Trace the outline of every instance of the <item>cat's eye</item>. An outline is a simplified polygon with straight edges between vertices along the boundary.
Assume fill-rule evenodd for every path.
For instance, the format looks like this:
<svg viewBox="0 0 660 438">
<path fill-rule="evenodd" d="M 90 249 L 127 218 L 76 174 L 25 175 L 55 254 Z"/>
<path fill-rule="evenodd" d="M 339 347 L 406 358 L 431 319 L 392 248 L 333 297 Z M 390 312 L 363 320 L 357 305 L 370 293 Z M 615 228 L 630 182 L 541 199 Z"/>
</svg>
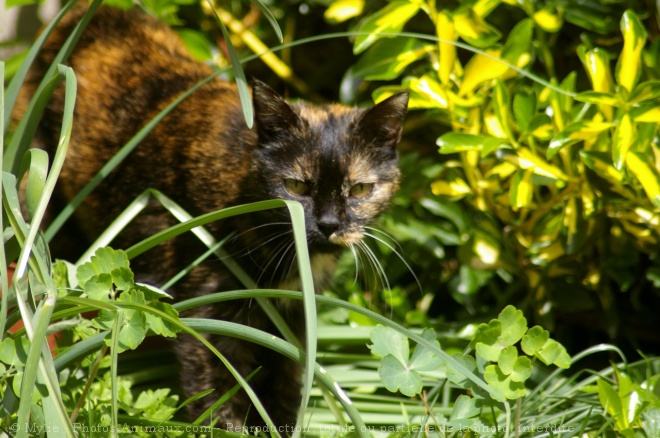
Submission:
<svg viewBox="0 0 660 438">
<path fill-rule="evenodd" d="M 296 196 L 304 196 L 308 194 L 309 188 L 307 184 L 302 181 L 294 179 L 288 178 L 284 180 L 285 188 L 289 194 Z"/>
<path fill-rule="evenodd" d="M 351 187 L 350 192 L 350 197 L 359 199 L 363 198 L 369 195 L 373 191 L 374 184 L 370 183 L 358 183 Z"/>
</svg>

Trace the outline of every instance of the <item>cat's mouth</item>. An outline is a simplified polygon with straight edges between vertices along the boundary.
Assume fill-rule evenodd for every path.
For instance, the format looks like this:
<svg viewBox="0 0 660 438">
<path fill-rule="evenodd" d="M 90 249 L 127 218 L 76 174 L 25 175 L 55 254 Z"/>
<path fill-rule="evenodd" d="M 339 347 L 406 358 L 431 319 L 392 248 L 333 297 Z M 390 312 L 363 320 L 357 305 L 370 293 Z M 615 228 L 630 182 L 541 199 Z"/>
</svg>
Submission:
<svg viewBox="0 0 660 438">
<path fill-rule="evenodd" d="M 363 237 L 363 233 L 359 231 L 347 231 L 343 232 L 335 232 L 328 236 L 317 235 L 315 238 L 310 239 L 310 247 L 314 252 L 321 253 L 334 253 L 358 243 Z"/>
</svg>

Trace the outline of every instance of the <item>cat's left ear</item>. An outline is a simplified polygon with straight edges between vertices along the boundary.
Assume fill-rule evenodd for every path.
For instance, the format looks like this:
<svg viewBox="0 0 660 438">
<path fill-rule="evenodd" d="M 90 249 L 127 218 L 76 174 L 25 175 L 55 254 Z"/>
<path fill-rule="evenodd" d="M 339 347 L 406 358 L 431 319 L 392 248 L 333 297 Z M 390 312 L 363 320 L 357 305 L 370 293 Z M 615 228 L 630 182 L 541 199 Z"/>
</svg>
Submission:
<svg viewBox="0 0 660 438">
<path fill-rule="evenodd" d="M 253 95 L 253 103 L 255 114 L 256 128 L 259 136 L 262 141 L 272 140 L 276 139 L 295 127 L 299 127 L 301 123 L 300 119 L 287 102 L 277 93 L 271 88 L 261 81 L 254 80 L 252 85 Z"/>
<path fill-rule="evenodd" d="M 402 124 L 406 114 L 408 105 L 409 95 L 409 91 L 405 91 L 396 94 L 379 103 L 367 111 L 358 122 L 357 129 L 361 136 L 370 142 L 373 141 L 379 146 L 393 148 L 397 145 L 401 138 L 402 132 Z"/>
</svg>

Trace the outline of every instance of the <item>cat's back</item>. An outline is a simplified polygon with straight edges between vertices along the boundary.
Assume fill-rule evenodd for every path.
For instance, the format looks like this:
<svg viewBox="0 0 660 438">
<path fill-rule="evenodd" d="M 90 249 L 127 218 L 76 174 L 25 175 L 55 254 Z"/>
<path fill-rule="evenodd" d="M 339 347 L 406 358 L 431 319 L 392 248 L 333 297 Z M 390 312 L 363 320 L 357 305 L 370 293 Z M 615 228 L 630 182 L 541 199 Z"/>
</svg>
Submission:
<svg viewBox="0 0 660 438">
<path fill-rule="evenodd" d="M 128 11 L 102 6 L 92 17 L 65 64 L 72 67 L 76 75 L 78 88 L 70 147 L 58 184 L 58 195 L 66 202 L 78 193 L 112 156 L 155 116 L 181 94 L 212 73 L 211 68 L 191 58 L 179 37 L 169 27 L 135 8 Z M 239 183 L 248 173 L 250 148 L 256 141 L 256 135 L 246 127 L 235 87 L 216 78 L 205 85 L 175 108 L 138 146 L 132 154 L 87 199 L 79 214 L 100 218 L 92 223 L 86 234 L 93 235 L 108 223 L 102 217 L 116 214 L 148 187 L 157 189 L 198 213 L 230 205 L 240 190 Z M 54 58 L 85 13 L 87 6 L 77 5 L 62 21 L 49 37 L 28 76 L 18 101 L 14 120 L 19 119 Z M 60 86 L 49 101 L 35 137 L 35 145 L 53 153 L 60 134 L 65 88 Z"/>
</svg>

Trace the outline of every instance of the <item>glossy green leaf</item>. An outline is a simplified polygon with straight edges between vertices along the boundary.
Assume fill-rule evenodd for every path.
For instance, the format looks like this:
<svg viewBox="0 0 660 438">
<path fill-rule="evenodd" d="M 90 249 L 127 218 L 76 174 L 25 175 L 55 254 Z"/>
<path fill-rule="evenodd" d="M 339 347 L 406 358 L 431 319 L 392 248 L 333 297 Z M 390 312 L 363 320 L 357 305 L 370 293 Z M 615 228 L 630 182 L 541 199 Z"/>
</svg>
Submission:
<svg viewBox="0 0 660 438">
<path fill-rule="evenodd" d="M 334 0 L 326 10 L 324 14 L 325 20 L 332 24 L 338 24 L 362 14 L 364 7 L 364 0 Z"/>
<path fill-rule="evenodd" d="M 523 90 L 518 92 L 514 95 L 512 108 L 514 117 L 520 132 L 526 132 L 530 126 L 532 119 L 536 114 L 536 94 L 530 91 Z"/>
<path fill-rule="evenodd" d="M 523 67 L 526 63 L 523 57 L 529 50 L 531 42 L 532 44 L 533 26 L 533 21 L 530 19 L 523 19 L 517 23 L 511 31 L 503 48 L 502 53 L 502 59 L 510 63 L 519 67 Z M 527 60 L 529 60 L 529 55 L 526 56 Z"/>
<path fill-rule="evenodd" d="M 127 254 L 120 250 L 114 250 L 110 248 L 100 248 L 90 260 L 77 268 L 76 277 L 84 292 L 88 293 L 92 299 L 107 300 L 111 298 L 108 295 L 112 290 L 123 291 L 130 289 L 134 283 L 133 274 L 130 269 Z"/>
<path fill-rule="evenodd" d="M 623 414 L 623 406 L 619 395 L 615 389 L 602 378 L 597 380 L 598 395 L 601 404 L 607 413 L 613 417 L 620 428 L 625 429 L 628 427 L 628 423 L 627 419 Z"/>
<path fill-rule="evenodd" d="M 385 37 L 391 37 L 394 35 L 382 35 L 400 32 L 405 24 L 419 11 L 420 5 L 401 0 L 395 0 L 368 17 L 362 22 L 357 30 L 360 34 L 356 38 L 353 50 L 355 54 L 361 53 L 379 39 Z"/>
<path fill-rule="evenodd" d="M 650 200 L 656 208 L 660 208 L 660 173 L 657 167 L 651 165 L 645 156 L 639 153 L 631 151 L 627 155 L 627 166 L 638 179 L 647 195 Z"/>
<path fill-rule="evenodd" d="M 438 75 L 442 84 L 448 84 L 456 61 L 456 47 L 452 42 L 457 41 L 458 35 L 455 30 L 454 22 L 451 14 L 446 11 L 439 11 L 436 23 L 436 33 L 440 41 L 438 42 L 439 60 Z"/>
<path fill-rule="evenodd" d="M 472 194 L 472 188 L 462 179 L 455 175 L 453 179 L 441 179 L 431 183 L 431 191 L 437 196 L 449 197 L 459 199 L 469 194 Z"/>
<path fill-rule="evenodd" d="M 611 123 L 589 121 L 584 122 L 576 122 L 569 125 L 552 139 L 547 150 L 547 158 L 552 159 L 557 152 L 562 148 L 580 141 L 592 139 L 598 134 L 612 127 Z"/>
<path fill-rule="evenodd" d="M 632 145 L 635 137 L 636 131 L 634 123 L 633 123 L 629 114 L 624 114 L 615 129 L 612 142 L 613 164 L 619 170 L 623 169 L 626 161 L 626 156 Z"/>
<path fill-rule="evenodd" d="M 478 15 L 475 12 L 471 7 L 466 6 L 460 8 L 453 13 L 453 17 L 456 31 L 467 43 L 478 48 L 485 48 L 490 46 L 496 42 L 501 38 L 501 33 L 494 27 L 490 25 Z"/>
<path fill-rule="evenodd" d="M 624 12 L 620 25 L 624 40 L 624 44 L 616 66 L 616 76 L 618 84 L 624 87 L 629 91 L 632 91 L 641 73 L 642 61 L 641 54 L 645 44 L 647 35 L 644 27 L 639 18 L 633 11 L 629 9 Z"/>
<path fill-rule="evenodd" d="M 359 77 L 369 80 L 392 80 L 399 76 L 408 65 L 424 57 L 432 50 L 434 46 L 429 44 L 423 44 L 418 40 L 414 38 L 398 38 L 378 41 L 364 53 L 353 67 L 353 75 Z"/>
<path fill-rule="evenodd" d="M 494 137 L 455 132 L 449 132 L 438 138 L 436 142 L 439 147 L 439 152 L 442 154 L 449 154 L 468 151 L 481 151 L 485 149 L 490 150 L 495 149 L 501 145 L 506 143 L 506 140 Z"/>
<path fill-rule="evenodd" d="M 503 374 L 508 375 L 512 373 L 514 368 L 514 363 L 518 357 L 517 348 L 512 345 L 505 348 L 501 351 L 497 361 L 497 365 L 498 365 Z"/>
</svg>

